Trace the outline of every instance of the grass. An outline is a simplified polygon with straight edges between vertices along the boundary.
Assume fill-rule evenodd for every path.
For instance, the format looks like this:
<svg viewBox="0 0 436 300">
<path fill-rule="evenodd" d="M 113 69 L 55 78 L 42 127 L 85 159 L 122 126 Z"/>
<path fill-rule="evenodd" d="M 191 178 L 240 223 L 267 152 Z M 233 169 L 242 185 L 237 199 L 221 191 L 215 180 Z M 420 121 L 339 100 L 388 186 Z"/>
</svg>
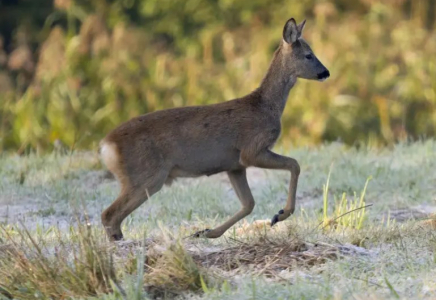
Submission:
<svg viewBox="0 0 436 300">
<path fill-rule="evenodd" d="M 368 178 L 362 191 L 360 197 L 357 197 L 355 192 L 353 200 L 349 200 L 345 192 L 341 194 L 343 195 L 338 199 L 335 197 L 333 216 L 329 217 L 329 196 L 328 198 L 329 190 L 329 185 L 331 170 L 330 171 L 326 183 L 323 187 L 323 206 L 322 221 L 323 229 L 329 227 L 334 227 L 340 230 L 341 228 L 346 227 L 361 229 L 366 218 L 365 209 L 373 204 L 366 205 L 364 199 L 366 191 L 370 178 Z"/>
<path fill-rule="evenodd" d="M 398 144 L 389 149 L 349 148 L 337 143 L 311 148 L 299 148 L 287 153 L 297 159 L 302 167 L 299 189 L 297 193 L 298 207 L 296 214 L 272 229 L 268 225 L 269 219 L 285 204 L 289 173 L 278 171 L 249 170 L 249 180 L 257 204 L 252 214 L 217 240 L 185 238 L 197 230 L 215 226 L 227 218 L 239 208 L 239 203 L 225 176 L 178 181 L 154 196 L 130 216 L 123 225 L 126 241 L 115 244 L 107 242 L 100 224 L 100 213 L 117 196 L 118 186 L 105 172 L 94 153 L 78 152 L 68 154 L 28 155 L 20 156 L 1 154 L 0 162 L 0 298 L 35 299 L 242 299 L 434 299 L 436 295 L 436 222 L 432 215 L 436 210 L 435 185 L 436 141 L 430 140 L 409 144 Z M 346 213 L 369 204 L 373 206 Z"/>
</svg>

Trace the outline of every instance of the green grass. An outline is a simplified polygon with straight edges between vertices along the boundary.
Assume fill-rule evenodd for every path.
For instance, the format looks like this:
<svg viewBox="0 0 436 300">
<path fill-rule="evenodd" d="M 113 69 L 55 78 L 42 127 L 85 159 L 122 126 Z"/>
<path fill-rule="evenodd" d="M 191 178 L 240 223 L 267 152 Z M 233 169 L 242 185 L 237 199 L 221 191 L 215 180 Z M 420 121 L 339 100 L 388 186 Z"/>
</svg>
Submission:
<svg viewBox="0 0 436 300">
<path fill-rule="evenodd" d="M 338 143 L 312 148 L 298 148 L 286 153 L 297 159 L 302 169 L 297 197 L 298 207 L 295 215 L 272 230 L 267 226 L 249 227 L 253 221 L 269 219 L 285 204 L 289 173 L 282 171 L 250 170 L 248 176 L 257 204 L 252 214 L 218 240 L 184 238 L 197 230 L 218 225 L 239 208 L 239 203 L 225 176 L 219 175 L 208 178 L 181 180 L 156 194 L 123 223 L 126 242 L 113 244 L 107 242 L 100 224 L 100 212 L 116 198 L 118 191 L 117 183 L 108 177 L 94 152 L 77 152 L 67 155 L 54 153 L 42 156 L 31 154 L 20 156 L 4 154 L 0 157 L 0 249 L 0 296 L 11 294 L 17 299 L 150 299 L 156 298 L 227 299 L 429 299 L 436 298 L 436 227 L 425 221 L 436 209 L 436 141 L 429 140 L 410 144 L 398 144 L 390 149 L 348 148 Z M 367 204 L 374 205 L 340 217 L 343 213 Z M 320 226 L 320 221 L 336 219 L 334 226 Z"/>
</svg>

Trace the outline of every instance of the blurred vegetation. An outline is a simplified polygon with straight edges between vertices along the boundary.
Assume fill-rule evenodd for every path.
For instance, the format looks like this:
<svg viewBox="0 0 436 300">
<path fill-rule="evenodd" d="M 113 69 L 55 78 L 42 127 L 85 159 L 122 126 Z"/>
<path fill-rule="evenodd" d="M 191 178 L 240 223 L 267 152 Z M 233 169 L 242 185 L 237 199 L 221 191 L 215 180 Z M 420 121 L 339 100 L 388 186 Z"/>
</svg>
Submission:
<svg viewBox="0 0 436 300">
<path fill-rule="evenodd" d="M 282 26 L 289 17 L 308 20 L 304 35 L 320 59 L 330 70 L 332 77 L 324 83 L 300 81 L 291 92 L 283 118 L 282 144 L 286 146 L 314 144 L 339 139 L 349 144 L 360 142 L 382 145 L 409 138 L 436 136 L 436 17 L 436 0 L 302 0 L 296 1 L 274 0 L 91 0 L 2 0 L 0 6 L 0 149 L 15 149 L 21 151 L 31 148 L 40 150 L 51 149 L 58 141 L 70 147 L 91 148 L 107 133 L 121 122 L 138 115 L 164 108 L 220 102 L 245 95 L 258 86 L 281 39 Z"/>
</svg>

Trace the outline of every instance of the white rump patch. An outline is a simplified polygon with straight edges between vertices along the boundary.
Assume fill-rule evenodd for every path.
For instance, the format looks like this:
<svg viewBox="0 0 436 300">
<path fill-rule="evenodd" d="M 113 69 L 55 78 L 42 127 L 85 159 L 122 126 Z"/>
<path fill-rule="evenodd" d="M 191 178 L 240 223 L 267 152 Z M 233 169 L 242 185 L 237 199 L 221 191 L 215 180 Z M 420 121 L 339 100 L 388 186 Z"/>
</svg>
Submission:
<svg viewBox="0 0 436 300">
<path fill-rule="evenodd" d="M 109 170 L 113 170 L 117 168 L 118 162 L 118 154 L 117 152 L 116 145 L 113 143 L 103 141 L 101 144 L 101 149 L 100 154 L 103 161 Z"/>
</svg>

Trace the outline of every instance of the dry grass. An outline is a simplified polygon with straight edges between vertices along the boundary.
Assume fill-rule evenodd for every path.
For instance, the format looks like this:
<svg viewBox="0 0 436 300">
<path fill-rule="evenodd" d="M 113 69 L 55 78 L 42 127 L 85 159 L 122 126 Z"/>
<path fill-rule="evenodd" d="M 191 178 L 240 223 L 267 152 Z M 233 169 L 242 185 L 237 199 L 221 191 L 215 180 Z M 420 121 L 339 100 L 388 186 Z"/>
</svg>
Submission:
<svg viewBox="0 0 436 300">
<path fill-rule="evenodd" d="M 97 237 L 102 233 L 85 225 L 79 224 L 75 229 L 71 229 L 69 237 L 62 237 L 59 229 L 52 235 L 37 239 L 25 228 L 14 228 L 15 236 L 2 226 L 3 237 L 7 242 L 0 250 L 0 273 L 3 279 L 0 285 L 0 293 L 11 299 L 33 299 L 37 297 L 44 299 L 68 299 L 95 296 L 113 293 L 115 288 L 125 297 L 127 295 L 117 278 L 130 274 L 142 277 L 141 287 L 152 299 L 172 299 L 177 296 L 182 296 L 188 292 L 201 294 L 220 285 L 237 274 L 251 274 L 255 276 L 263 276 L 280 281 L 282 272 L 313 267 L 351 255 L 369 255 L 365 249 L 349 245 L 331 245 L 323 242 L 311 243 L 273 231 L 273 235 L 265 235 L 255 238 L 240 240 L 233 240 L 212 249 L 200 244 L 195 245 L 192 240 L 182 240 L 161 236 L 157 242 L 148 240 L 144 243 L 133 241 L 110 244 Z"/>
<path fill-rule="evenodd" d="M 423 221 L 422 224 L 424 226 L 429 228 L 434 229 L 436 230 L 436 214 L 432 214 L 428 219 Z"/>
<path fill-rule="evenodd" d="M 146 272 L 144 276 L 144 282 L 146 290 L 154 297 L 161 297 L 166 298 L 172 295 L 177 295 L 187 291 L 200 291 L 202 286 L 212 283 L 211 274 L 204 268 L 200 266 L 186 250 L 184 246 L 179 242 L 175 242 L 162 252 L 150 251 L 147 254 L 147 258 Z"/>
<path fill-rule="evenodd" d="M 324 263 L 328 261 L 337 259 L 340 255 L 339 247 L 326 244 L 310 244 L 295 240 L 276 242 L 266 240 L 262 242 L 248 243 L 243 243 L 239 246 L 232 247 L 220 250 L 215 252 L 202 254 L 194 256 L 194 260 L 206 267 L 217 268 L 226 271 L 231 271 L 236 270 L 241 273 L 249 271 L 255 274 L 277 277 L 279 272 L 286 270 L 288 271 L 300 267 L 308 267 Z"/>
<path fill-rule="evenodd" d="M 25 228 L 15 230 L 17 237 L 12 236 L 3 226 L 1 230 L 9 244 L 2 249 L 0 265 L 1 288 L 16 299 L 29 299 L 42 298 L 69 299 L 74 296 L 93 296 L 103 293 L 111 292 L 111 281 L 116 281 L 114 267 L 112 261 L 112 255 L 106 248 L 101 245 L 101 241 L 95 237 L 95 233 L 87 226 L 79 225 L 77 230 L 71 232 L 68 238 L 63 237 L 63 233 L 57 230 L 55 240 L 50 243 L 50 239 L 38 239 Z"/>
</svg>

